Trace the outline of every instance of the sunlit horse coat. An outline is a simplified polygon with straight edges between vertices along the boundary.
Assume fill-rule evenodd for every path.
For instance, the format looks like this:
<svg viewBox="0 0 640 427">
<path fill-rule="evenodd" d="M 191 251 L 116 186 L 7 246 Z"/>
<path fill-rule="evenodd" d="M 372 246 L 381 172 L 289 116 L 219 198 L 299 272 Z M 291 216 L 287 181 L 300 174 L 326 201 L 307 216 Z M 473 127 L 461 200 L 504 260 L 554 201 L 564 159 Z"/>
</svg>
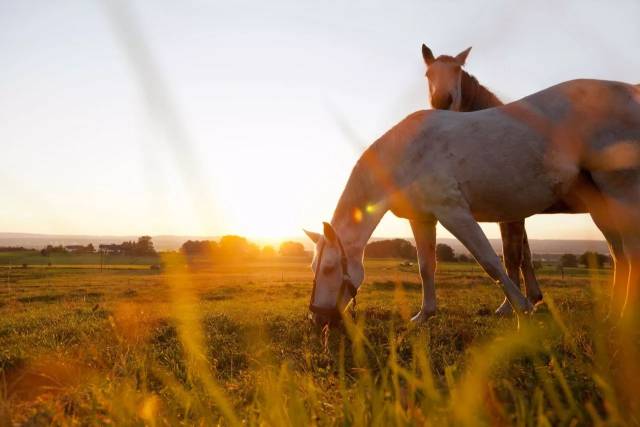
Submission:
<svg viewBox="0 0 640 427">
<path fill-rule="evenodd" d="M 588 211 L 612 247 L 618 278 L 625 277 L 629 293 L 627 304 L 637 305 L 637 283 L 640 279 L 640 111 L 640 87 L 618 82 L 590 80 L 574 80 L 557 85 L 502 107 L 467 113 L 433 110 L 416 112 L 404 119 L 369 147 L 355 165 L 331 221 L 325 228 L 325 236 L 308 232 L 318 247 L 325 246 L 321 265 L 314 259 L 313 267 L 317 274 L 316 286 L 312 301 L 315 306 L 343 310 L 349 302 L 349 294 L 338 299 L 338 292 L 345 273 L 357 288 L 364 279 L 363 254 L 365 245 L 385 212 L 390 210 L 396 215 L 410 220 L 418 239 L 422 227 L 437 220 L 466 246 L 490 276 L 500 284 L 507 298 L 518 312 L 531 310 L 531 304 L 508 277 L 477 221 L 514 221 L 539 213 L 574 204 Z M 342 243 L 347 260 L 344 272 L 338 240 Z M 316 315 L 317 322 L 327 321 Z M 618 268 L 630 273 L 620 274 Z"/>
</svg>

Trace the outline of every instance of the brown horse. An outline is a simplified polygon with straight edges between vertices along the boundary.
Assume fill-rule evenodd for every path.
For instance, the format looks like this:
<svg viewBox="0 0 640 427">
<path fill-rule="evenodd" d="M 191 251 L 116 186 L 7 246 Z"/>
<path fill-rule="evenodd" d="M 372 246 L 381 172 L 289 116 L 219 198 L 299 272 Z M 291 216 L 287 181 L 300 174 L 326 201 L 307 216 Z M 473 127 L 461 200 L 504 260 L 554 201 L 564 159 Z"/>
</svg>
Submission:
<svg viewBox="0 0 640 427">
<path fill-rule="evenodd" d="M 436 58 L 428 47 L 422 44 L 422 55 L 427 68 L 426 76 L 428 80 L 430 99 L 432 107 L 436 109 L 466 112 L 477 111 L 504 105 L 498 97 L 478 82 L 476 78 L 463 69 L 471 47 L 454 56 L 441 55 Z M 527 297 L 534 305 L 542 300 L 542 294 L 534 272 L 530 250 L 523 220 L 511 222 L 500 222 L 500 228 L 503 245 L 503 253 L 505 266 L 511 280 L 520 287 L 520 272 L 522 272 Z M 511 306 L 506 299 L 496 311 L 497 314 L 507 314 L 511 312 Z"/>
</svg>

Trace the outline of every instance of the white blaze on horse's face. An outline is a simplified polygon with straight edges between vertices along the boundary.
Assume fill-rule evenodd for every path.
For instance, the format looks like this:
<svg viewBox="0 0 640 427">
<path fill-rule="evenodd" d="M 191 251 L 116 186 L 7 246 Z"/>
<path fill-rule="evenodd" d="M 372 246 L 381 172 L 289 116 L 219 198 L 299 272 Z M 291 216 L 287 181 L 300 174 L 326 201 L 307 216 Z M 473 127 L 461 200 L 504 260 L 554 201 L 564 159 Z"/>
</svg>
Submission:
<svg viewBox="0 0 640 427">
<path fill-rule="evenodd" d="M 338 300 L 343 280 L 343 274 L 341 260 L 341 252 L 335 232 L 327 232 L 325 225 L 325 231 L 324 235 L 307 231 L 304 231 L 315 243 L 314 255 L 311 266 L 315 279 L 315 287 L 311 299 L 311 304 L 317 307 L 328 310 L 336 308 L 340 311 L 344 311 L 350 300 L 350 296 L 345 292 L 339 302 Z M 316 313 L 312 313 L 312 317 L 315 323 L 323 325 L 333 319 Z"/>
<path fill-rule="evenodd" d="M 462 70 L 471 47 L 454 57 L 443 55 L 435 58 L 429 48 L 423 44 L 422 47 L 422 53 L 427 69 L 426 75 L 428 82 L 430 101 L 433 108 L 446 110 L 459 111 L 461 107 L 462 93 Z"/>
</svg>

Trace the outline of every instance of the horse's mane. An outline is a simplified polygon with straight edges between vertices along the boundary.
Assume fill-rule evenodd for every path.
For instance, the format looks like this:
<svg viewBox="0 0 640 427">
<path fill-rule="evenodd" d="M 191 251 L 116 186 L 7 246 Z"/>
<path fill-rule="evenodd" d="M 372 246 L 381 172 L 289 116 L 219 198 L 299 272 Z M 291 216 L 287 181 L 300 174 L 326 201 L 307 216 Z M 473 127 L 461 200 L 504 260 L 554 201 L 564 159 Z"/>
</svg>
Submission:
<svg viewBox="0 0 640 427">
<path fill-rule="evenodd" d="M 462 73 L 461 89 L 462 93 L 461 111 L 475 111 L 503 105 L 503 104 L 498 97 L 484 86 L 480 84 L 474 76 L 463 70 Z"/>
</svg>

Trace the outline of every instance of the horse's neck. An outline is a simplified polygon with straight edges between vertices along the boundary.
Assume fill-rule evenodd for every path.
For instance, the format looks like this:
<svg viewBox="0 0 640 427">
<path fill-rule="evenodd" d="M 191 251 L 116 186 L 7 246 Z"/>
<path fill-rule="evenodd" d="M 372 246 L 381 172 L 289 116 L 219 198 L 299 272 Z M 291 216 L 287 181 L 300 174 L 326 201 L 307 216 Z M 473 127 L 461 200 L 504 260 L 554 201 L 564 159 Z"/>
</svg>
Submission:
<svg viewBox="0 0 640 427">
<path fill-rule="evenodd" d="M 462 82 L 462 90 L 463 98 L 461 107 L 461 111 L 476 111 L 503 105 L 496 95 L 479 83 L 477 79 L 465 71 L 463 71 Z"/>
<path fill-rule="evenodd" d="M 340 238 L 349 259 L 355 261 L 361 261 L 364 253 L 364 249 L 373 232 L 388 209 L 385 193 L 376 186 L 375 180 L 370 175 L 370 168 L 358 164 L 354 169 L 339 201 L 331 222 Z"/>
<path fill-rule="evenodd" d="M 370 209 L 372 212 L 367 212 L 361 208 L 355 206 L 351 209 L 345 210 L 339 215 L 333 215 L 332 223 L 342 243 L 348 258 L 354 262 L 361 262 L 364 252 L 365 247 L 375 229 L 386 212 L 387 209 L 382 207 L 382 204 Z M 348 210 L 352 210 L 353 214 L 347 215 Z"/>
</svg>

